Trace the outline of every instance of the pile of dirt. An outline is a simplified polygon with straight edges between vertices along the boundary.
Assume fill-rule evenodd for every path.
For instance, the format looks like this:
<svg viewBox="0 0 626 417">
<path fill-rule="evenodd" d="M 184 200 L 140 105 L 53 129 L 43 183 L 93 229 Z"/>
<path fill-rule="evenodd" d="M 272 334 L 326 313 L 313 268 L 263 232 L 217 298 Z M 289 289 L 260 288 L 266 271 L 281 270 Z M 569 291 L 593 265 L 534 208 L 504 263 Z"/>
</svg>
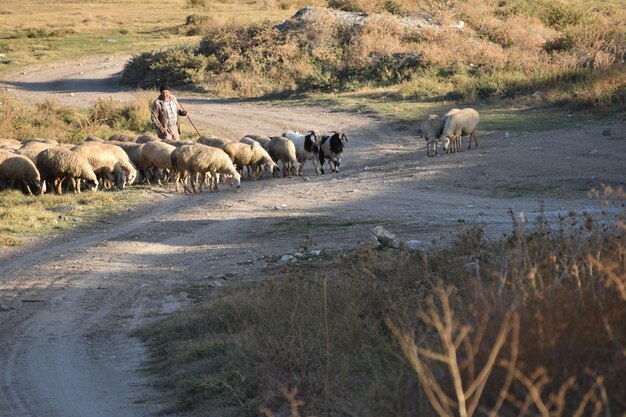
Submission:
<svg viewBox="0 0 626 417">
<path fill-rule="evenodd" d="M 390 15 L 372 14 L 336 10 L 327 8 L 307 6 L 299 10 L 290 18 L 275 26 L 275 28 L 283 32 L 290 31 L 302 31 L 315 26 L 321 22 L 337 22 L 341 25 L 352 29 L 356 29 L 362 27 L 367 19 L 392 19 L 396 20 L 408 31 L 418 31 L 424 27 L 442 29 L 442 26 L 435 24 L 428 15 L 417 17 L 402 17 Z"/>
</svg>

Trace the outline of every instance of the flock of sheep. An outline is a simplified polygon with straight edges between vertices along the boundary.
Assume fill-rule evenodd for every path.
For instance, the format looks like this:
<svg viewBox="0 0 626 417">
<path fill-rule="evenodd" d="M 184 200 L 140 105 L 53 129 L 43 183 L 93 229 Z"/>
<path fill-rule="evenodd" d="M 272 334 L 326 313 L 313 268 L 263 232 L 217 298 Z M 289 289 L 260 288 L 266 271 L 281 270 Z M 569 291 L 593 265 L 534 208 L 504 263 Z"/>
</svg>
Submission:
<svg viewBox="0 0 626 417">
<path fill-rule="evenodd" d="M 346 138 L 343 132 L 331 132 L 327 134 L 310 131 L 306 133 L 287 132 L 279 136 L 247 135 L 237 141 L 203 136 L 196 141 L 163 141 L 153 136 L 144 134 L 136 138 L 128 135 L 113 135 L 106 141 L 92 136 L 77 145 L 59 143 L 53 140 L 34 138 L 24 140 L 0 139 L 0 189 L 19 187 L 29 195 L 53 191 L 58 194 L 68 191 L 94 190 L 99 187 L 123 189 L 127 185 L 140 181 L 161 183 L 174 180 L 177 193 L 182 183 L 185 191 L 201 192 L 204 184 L 212 191 L 219 191 L 220 180 L 239 187 L 245 174 L 251 179 L 258 179 L 265 170 L 275 176 L 303 175 L 304 164 L 310 160 L 317 174 L 323 174 L 326 161 L 333 172 L 338 172 Z M 469 136 L 469 150 L 474 139 L 475 147 L 479 147 L 475 134 L 480 119 L 477 111 L 471 108 L 449 110 L 444 116 L 429 114 L 421 123 L 421 132 L 427 143 L 428 157 L 438 154 L 439 142 L 447 153 L 461 151 L 461 136 Z"/>
<path fill-rule="evenodd" d="M 304 163 L 311 160 L 317 174 L 324 174 L 323 166 L 327 160 L 332 172 L 338 172 L 346 136 L 343 132 L 332 132 L 322 135 L 314 130 L 305 134 L 287 132 L 280 136 L 247 135 L 239 140 L 230 140 L 213 137 L 201 137 L 196 141 L 163 141 L 151 135 L 140 135 L 136 138 L 128 135 L 113 135 L 106 141 L 96 137 L 89 137 L 77 145 L 60 143 L 55 140 L 32 138 L 21 141 L 10 139 L 0 139 L 0 188 L 20 188 L 29 195 L 51 192 L 61 194 L 65 191 L 78 193 L 82 190 L 95 190 L 99 187 L 123 189 L 126 185 L 144 181 L 149 184 L 155 181 L 160 184 L 165 181 L 174 181 L 178 193 L 182 183 L 185 191 L 201 192 L 204 183 L 213 191 L 219 191 L 220 180 L 239 187 L 246 172 L 249 179 L 258 179 L 264 170 L 275 176 L 303 175 Z"/>
<path fill-rule="evenodd" d="M 471 149 L 472 138 L 477 148 L 478 142 L 475 135 L 480 118 L 478 113 L 475 109 L 469 108 L 462 109 L 453 108 L 446 113 L 443 117 L 434 114 L 430 114 L 426 116 L 421 125 L 421 131 L 422 135 L 427 142 L 427 156 L 431 156 L 438 155 L 438 145 L 441 141 L 444 152 L 453 153 L 460 151 L 462 136 L 469 136 L 469 143 L 468 150 Z"/>
</svg>

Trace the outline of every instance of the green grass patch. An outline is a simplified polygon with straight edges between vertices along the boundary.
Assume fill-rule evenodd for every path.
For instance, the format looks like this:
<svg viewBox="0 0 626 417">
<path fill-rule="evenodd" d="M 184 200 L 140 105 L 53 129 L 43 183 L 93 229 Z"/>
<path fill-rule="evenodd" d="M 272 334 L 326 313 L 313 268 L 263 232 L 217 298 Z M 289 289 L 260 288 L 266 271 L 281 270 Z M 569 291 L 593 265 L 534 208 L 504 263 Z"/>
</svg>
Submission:
<svg viewBox="0 0 626 417">
<path fill-rule="evenodd" d="M 353 93 L 323 94 L 308 94 L 295 99 L 271 100 L 269 102 L 276 105 L 284 105 L 289 102 L 298 105 L 317 105 L 329 108 L 335 111 L 346 111 L 377 116 L 383 119 L 397 123 L 402 127 L 413 130 L 419 128 L 424 116 L 432 113 L 442 115 L 454 107 L 473 107 L 479 111 L 481 118 L 478 130 L 487 131 L 498 130 L 514 132 L 535 132 L 578 127 L 582 123 L 604 123 L 608 120 L 620 120 L 620 113 L 605 114 L 582 111 L 573 111 L 564 107 L 526 105 L 514 104 L 510 102 L 496 102 L 487 104 L 477 103 L 461 104 L 453 101 L 427 102 L 398 97 L 393 91 L 388 90 Z"/>
<path fill-rule="evenodd" d="M 280 221 L 272 226 L 272 230 L 275 232 L 286 234 L 294 232 L 305 232 L 313 228 L 317 229 L 324 228 L 347 228 L 359 225 L 374 225 L 382 223 L 376 220 L 343 220 L 328 218 L 315 218 L 317 217 L 304 218 L 298 217 L 300 218 L 287 218 Z"/>
<path fill-rule="evenodd" d="M 515 183 L 508 182 L 504 183 L 496 184 L 495 191 L 497 196 L 507 198 L 528 197 L 553 196 L 560 195 L 565 192 L 558 187 L 550 185 L 544 185 L 530 182 L 526 183 Z"/>
<path fill-rule="evenodd" d="M 145 190 L 130 188 L 120 192 L 86 192 L 79 194 L 66 194 L 62 195 L 46 194 L 42 196 L 30 197 L 16 190 L 7 190 L 0 193 L 0 245 L 7 246 L 14 246 L 19 244 L 21 237 L 46 237 L 76 228 L 87 227 L 93 222 L 107 218 L 115 214 L 141 204 L 145 197 Z"/>
</svg>

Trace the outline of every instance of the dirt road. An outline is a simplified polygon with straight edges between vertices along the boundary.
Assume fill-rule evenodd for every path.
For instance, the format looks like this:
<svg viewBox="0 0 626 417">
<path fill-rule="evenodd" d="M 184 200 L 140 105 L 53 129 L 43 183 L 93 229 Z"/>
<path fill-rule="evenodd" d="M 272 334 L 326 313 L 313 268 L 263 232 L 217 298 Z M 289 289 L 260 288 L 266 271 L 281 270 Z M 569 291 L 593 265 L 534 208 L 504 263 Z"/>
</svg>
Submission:
<svg viewBox="0 0 626 417">
<path fill-rule="evenodd" d="M 240 193 L 226 188 L 220 193 L 177 196 L 171 187 L 154 189 L 145 205 L 88 228 L 12 252 L 0 252 L 0 416 L 75 417 L 153 415 L 167 406 L 150 386 L 150 378 L 139 370 L 146 355 L 141 344 L 128 334 L 143 323 L 177 309 L 189 302 L 188 286 L 198 284 L 220 286 L 242 278 L 260 276 L 261 267 L 306 245 L 329 251 L 353 248 L 367 238 L 369 229 L 380 224 L 414 246 L 426 246 L 434 239 L 446 239 L 465 223 L 482 223 L 492 238 L 510 230 L 509 208 L 533 220 L 543 199 L 545 213 L 551 218 L 571 210 L 589 210 L 608 222 L 622 209 L 617 202 L 605 207 L 587 199 L 586 190 L 601 183 L 626 184 L 624 123 L 588 124 L 574 130 L 537 133 L 512 132 L 511 137 L 503 140 L 503 132 L 480 132 L 480 149 L 432 158 L 425 157 L 425 143 L 410 132 L 379 118 L 315 107 L 252 104 L 178 96 L 202 131 L 236 139 L 248 133 L 276 134 L 288 129 L 343 129 L 349 137 L 340 174 L 243 182 Z M 0 81 L 0 87 L 34 102 L 54 95 L 68 105 L 89 106 L 100 96 L 129 101 L 132 96 L 116 83 L 124 58 L 109 57 L 34 68 Z M 312 166 L 305 165 L 305 172 L 312 175 Z M 611 136 L 601 135 L 609 127 Z"/>
</svg>

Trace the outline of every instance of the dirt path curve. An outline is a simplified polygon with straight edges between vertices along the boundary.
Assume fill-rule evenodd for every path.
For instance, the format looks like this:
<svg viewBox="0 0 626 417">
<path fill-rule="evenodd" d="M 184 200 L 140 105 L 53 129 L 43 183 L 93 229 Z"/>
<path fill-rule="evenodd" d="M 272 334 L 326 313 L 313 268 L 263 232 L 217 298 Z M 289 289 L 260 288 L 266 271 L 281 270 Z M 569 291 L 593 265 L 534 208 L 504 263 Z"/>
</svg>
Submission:
<svg viewBox="0 0 626 417">
<path fill-rule="evenodd" d="M 355 248 L 373 226 L 381 224 L 403 240 L 422 247 L 435 239 L 446 239 L 464 223 L 481 223 L 492 238 L 510 230 L 509 207 L 533 220 L 543 199 L 546 216 L 553 218 L 570 210 L 589 210 L 608 222 L 622 209 L 616 203 L 603 208 L 586 198 L 586 190 L 601 183 L 626 184 L 626 171 L 623 164 L 626 148 L 623 123 L 610 126 L 614 134 L 605 138 L 601 133 L 606 126 L 588 124 L 576 130 L 527 134 L 514 132 L 509 140 L 502 139 L 502 132 L 482 132 L 480 149 L 426 159 L 424 143 L 411 132 L 372 116 L 332 111 L 320 107 L 267 105 L 205 99 L 177 94 L 201 130 L 226 137 L 240 137 L 247 133 L 275 134 L 288 129 L 344 129 L 349 138 L 340 174 L 244 182 L 239 194 L 227 189 L 215 194 L 176 195 L 171 188 L 154 189 L 148 202 L 138 210 L 122 213 L 108 221 L 13 252 L 0 253 L 0 417 L 151 416 L 167 407 L 151 387 L 149 378 L 139 370 L 146 355 L 140 343 L 128 335 L 141 324 L 182 307 L 189 299 L 189 285 L 221 286 L 260 276 L 262 267 L 307 245 L 328 251 Z M 34 102 L 54 95 L 68 105 L 88 106 L 101 96 L 127 101 L 133 96 L 116 82 L 124 57 L 96 58 L 33 68 L 0 81 L 0 87 Z M 502 197 L 518 191 L 518 198 Z"/>
</svg>

